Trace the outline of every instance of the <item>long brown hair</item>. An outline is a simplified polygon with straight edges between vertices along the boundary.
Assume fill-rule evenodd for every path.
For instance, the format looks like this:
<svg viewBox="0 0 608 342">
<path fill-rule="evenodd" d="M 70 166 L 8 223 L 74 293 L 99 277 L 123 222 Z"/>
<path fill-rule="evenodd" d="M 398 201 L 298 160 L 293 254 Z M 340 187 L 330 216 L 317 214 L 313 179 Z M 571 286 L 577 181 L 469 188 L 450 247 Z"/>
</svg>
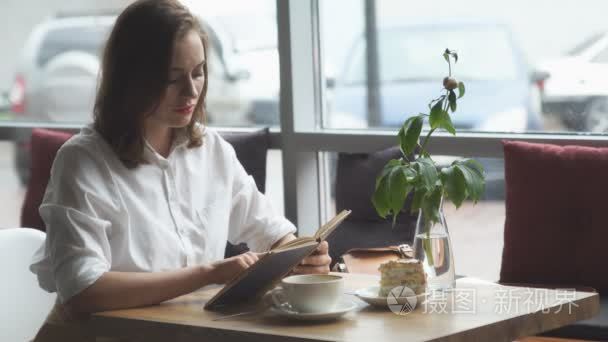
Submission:
<svg viewBox="0 0 608 342">
<path fill-rule="evenodd" d="M 208 40 L 199 22 L 190 11 L 176 0 L 139 0 L 127 7 L 118 17 L 108 40 L 104 51 L 99 84 L 94 109 L 94 126 L 117 154 L 126 167 L 134 168 L 145 162 L 143 157 L 144 147 L 144 119 L 157 108 L 161 99 L 164 95 L 169 79 L 169 72 L 175 41 L 191 30 L 199 32 L 204 47 L 205 61 L 208 53 Z M 207 63 L 203 63 L 204 85 L 198 102 L 194 110 L 193 117 L 186 129 L 189 140 L 188 148 L 196 147 L 202 144 L 202 133 L 196 124 L 205 122 L 205 100 L 208 83 Z"/>
</svg>

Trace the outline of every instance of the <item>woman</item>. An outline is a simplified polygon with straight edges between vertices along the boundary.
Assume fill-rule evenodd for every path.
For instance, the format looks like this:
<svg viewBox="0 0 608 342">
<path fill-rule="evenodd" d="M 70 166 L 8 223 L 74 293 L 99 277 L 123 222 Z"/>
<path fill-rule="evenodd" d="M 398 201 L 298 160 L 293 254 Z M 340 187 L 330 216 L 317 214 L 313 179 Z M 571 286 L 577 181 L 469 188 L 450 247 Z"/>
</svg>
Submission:
<svg viewBox="0 0 608 342">
<path fill-rule="evenodd" d="M 56 157 L 40 212 L 47 228 L 47 240 L 36 255 L 31 268 L 44 289 L 58 292 L 58 303 L 47 320 L 46 329 L 69 326 L 76 332 L 75 318 L 92 312 L 155 304 L 188 293 L 206 285 L 224 283 L 257 261 L 257 253 L 294 239 L 295 228 L 289 221 L 273 212 L 268 199 L 258 191 L 253 180 L 240 165 L 231 146 L 216 133 L 203 127 L 207 86 L 207 40 L 194 16 L 176 0 L 141 0 L 132 4 L 118 17 L 105 49 L 100 82 L 94 112 L 94 124 L 85 128 L 62 147 Z M 316 252 L 295 268 L 294 273 L 325 273 L 329 271 L 328 247 L 324 242 Z M 246 242 L 253 251 L 223 260 L 226 241 L 233 243 Z"/>
</svg>

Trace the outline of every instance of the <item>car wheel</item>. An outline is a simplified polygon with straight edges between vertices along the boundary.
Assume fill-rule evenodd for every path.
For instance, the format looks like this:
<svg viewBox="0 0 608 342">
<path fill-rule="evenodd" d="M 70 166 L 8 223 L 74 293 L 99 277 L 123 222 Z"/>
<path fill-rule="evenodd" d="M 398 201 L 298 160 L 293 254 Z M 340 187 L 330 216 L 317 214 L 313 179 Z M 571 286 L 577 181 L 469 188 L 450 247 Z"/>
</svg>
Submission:
<svg viewBox="0 0 608 342">
<path fill-rule="evenodd" d="M 586 113 L 585 122 L 585 130 L 590 132 L 597 133 L 604 133 L 608 132 L 608 97 L 599 97 L 591 100 L 588 105 L 585 112 Z"/>
</svg>

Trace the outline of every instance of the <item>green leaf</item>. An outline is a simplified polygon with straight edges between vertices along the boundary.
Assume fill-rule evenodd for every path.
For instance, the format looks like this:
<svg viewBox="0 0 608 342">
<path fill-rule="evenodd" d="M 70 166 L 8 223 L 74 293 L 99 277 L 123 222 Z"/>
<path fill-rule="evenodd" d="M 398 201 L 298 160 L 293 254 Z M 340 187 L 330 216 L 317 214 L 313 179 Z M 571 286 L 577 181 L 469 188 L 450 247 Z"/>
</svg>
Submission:
<svg viewBox="0 0 608 342">
<path fill-rule="evenodd" d="M 452 53 L 452 54 L 455 60 L 455 63 L 459 62 L 458 61 L 458 54 L 455 52 Z"/>
<path fill-rule="evenodd" d="M 459 208 L 464 200 L 466 199 L 467 192 L 466 191 L 466 182 L 464 176 L 460 170 L 453 166 L 452 166 L 441 169 L 441 178 L 444 185 L 445 190 L 449 199 L 455 204 L 456 208 Z"/>
<path fill-rule="evenodd" d="M 449 102 L 449 105 L 452 112 L 455 112 L 457 108 L 457 100 L 455 92 L 452 89 L 451 91 L 450 89 L 448 98 Z"/>
<path fill-rule="evenodd" d="M 428 105 L 429 109 L 432 109 L 433 105 L 437 103 L 437 101 L 441 101 L 445 99 L 448 96 L 444 95 L 442 95 L 430 101 Z"/>
<path fill-rule="evenodd" d="M 390 210 L 389 200 L 388 181 L 388 177 L 379 177 L 377 181 L 377 187 L 372 197 L 372 203 L 377 212 L 380 217 L 385 218 L 389 214 Z"/>
<path fill-rule="evenodd" d="M 412 167 L 417 171 L 418 176 L 417 185 L 424 187 L 428 191 L 432 190 L 435 186 L 438 176 L 436 167 L 431 159 L 426 157 L 420 157 L 417 161 L 412 163 Z"/>
<path fill-rule="evenodd" d="M 394 159 L 387 162 L 376 181 L 375 191 L 371 199 L 378 215 L 385 219 L 388 214 L 393 214 L 393 225 L 395 222 L 396 216 L 401 211 L 417 177 L 417 172 L 408 164 L 403 165 L 403 159 Z"/>
<path fill-rule="evenodd" d="M 446 49 L 446 52 L 444 52 L 443 56 L 447 63 L 448 62 L 449 64 L 449 50 Z"/>
<path fill-rule="evenodd" d="M 407 196 L 411 190 L 411 186 L 408 184 L 405 173 L 401 167 L 392 170 L 388 177 L 389 204 L 389 208 L 390 208 L 393 214 L 395 219 L 398 214 L 402 209 L 404 205 Z M 395 222 L 393 219 L 393 226 Z"/>
<path fill-rule="evenodd" d="M 474 201 L 475 203 L 480 199 L 484 192 L 485 184 L 483 173 L 480 172 L 473 163 L 465 161 L 466 162 L 457 162 L 454 167 L 458 168 L 462 173 L 466 184 L 467 193 L 467 197 Z"/>
<path fill-rule="evenodd" d="M 476 172 L 479 177 L 485 178 L 485 172 L 484 168 L 481 163 L 480 164 L 477 160 L 468 158 L 464 158 L 453 162 L 453 166 L 454 165 L 458 164 L 467 166 L 467 167 Z"/>
<path fill-rule="evenodd" d="M 465 86 L 463 82 L 459 82 L 458 85 L 458 91 L 459 93 L 458 98 L 462 98 L 465 94 Z"/>
<path fill-rule="evenodd" d="M 429 122 L 432 129 L 439 128 L 444 129 L 454 135 L 455 133 L 455 129 L 448 113 L 442 108 L 443 104 L 443 100 L 439 101 L 432 109 L 429 118 Z"/>
<path fill-rule="evenodd" d="M 398 137 L 400 144 L 400 149 L 403 156 L 409 156 L 409 154 L 406 150 L 407 148 L 408 150 L 409 146 L 407 142 L 406 132 L 404 129 L 406 123 L 407 125 L 407 120 L 398 132 Z"/>
<path fill-rule="evenodd" d="M 400 159 L 391 159 L 383 168 L 383 169 L 380 174 L 376 179 L 376 182 L 375 189 L 378 189 L 380 180 L 385 177 L 396 167 L 400 167 L 402 164 L 402 160 Z"/>
<path fill-rule="evenodd" d="M 484 167 L 477 160 L 468 158 L 466 159 L 462 159 L 460 163 L 464 164 L 473 169 L 482 177 L 486 177 L 483 175 L 485 174 Z"/>
<path fill-rule="evenodd" d="M 402 159 L 393 159 L 388 162 L 385 165 L 379 176 L 376 178 L 375 191 L 372 197 L 372 202 L 379 216 L 385 218 L 390 212 L 391 207 L 390 207 L 389 180 L 389 176 L 393 170 L 401 168 L 402 164 Z"/>
<path fill-rule="evenodd" d="M 428 221 L 435 222 L 439 222 L 439 208 L 441 203 L 442 189 L 441 187 L 436 187 L 431 191 L 427 192 L 422 201 L 422 210 L 425 217 Z"/>
<path fill-rule="evenodd" d="M 400 142 L 400 146 L 403 153 L 407 156 L 413 153 L 418 143 L 423 124 L 423 115 L 417 115 L 409 118 L 405 121 L 398 134 Z"/>
<path fill-rule="evenodd" d="M 430 120 L 434 120 L 432 119 L 437 116 L 443 109 L 444 100 L 443 98 L 436 102 L 431 109 L 429 117 L 430 117 Z"/>
<path fill-rule="evenodd" d="M 424 188 L 416 188 L 414 192 L 414 194 L 411 206 L 411 213 L 413 214 L 417 214 L 418 210 L 421 209 L 423 199 L 426 194 L 426 189 Z"/>
<path fill-rule="evenodd" d="M 403 166 L 402 169 L 406 177 L 407 182 L 410 184 L 414 183 L 417 176 L 417 171 L 410 166 L 412 165 L 406 165 L 408 166 Z"/>
</svg>

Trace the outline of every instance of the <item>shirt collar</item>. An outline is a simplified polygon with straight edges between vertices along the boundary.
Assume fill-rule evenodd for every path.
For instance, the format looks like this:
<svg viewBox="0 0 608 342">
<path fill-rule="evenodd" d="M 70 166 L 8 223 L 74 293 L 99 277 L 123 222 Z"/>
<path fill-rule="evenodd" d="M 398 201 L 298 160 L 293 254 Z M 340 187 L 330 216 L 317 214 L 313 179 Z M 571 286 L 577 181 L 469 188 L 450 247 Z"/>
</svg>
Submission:
<svg viewBox="0 0 608 342">
<path fill-rule="evenodd" d="M 186 126 L 175 130 L 175 132 L 170 150 L 169 157 L 177 149 L 182 147 L 189 143 L 189 137 Z M 158 163 L 162 165 L 167 164 L 167 159 L 160 155 L 144 137 L 144 142 L 145 146 L 144 151 L 144 157 L 147 161 Z"/>
</svg>

